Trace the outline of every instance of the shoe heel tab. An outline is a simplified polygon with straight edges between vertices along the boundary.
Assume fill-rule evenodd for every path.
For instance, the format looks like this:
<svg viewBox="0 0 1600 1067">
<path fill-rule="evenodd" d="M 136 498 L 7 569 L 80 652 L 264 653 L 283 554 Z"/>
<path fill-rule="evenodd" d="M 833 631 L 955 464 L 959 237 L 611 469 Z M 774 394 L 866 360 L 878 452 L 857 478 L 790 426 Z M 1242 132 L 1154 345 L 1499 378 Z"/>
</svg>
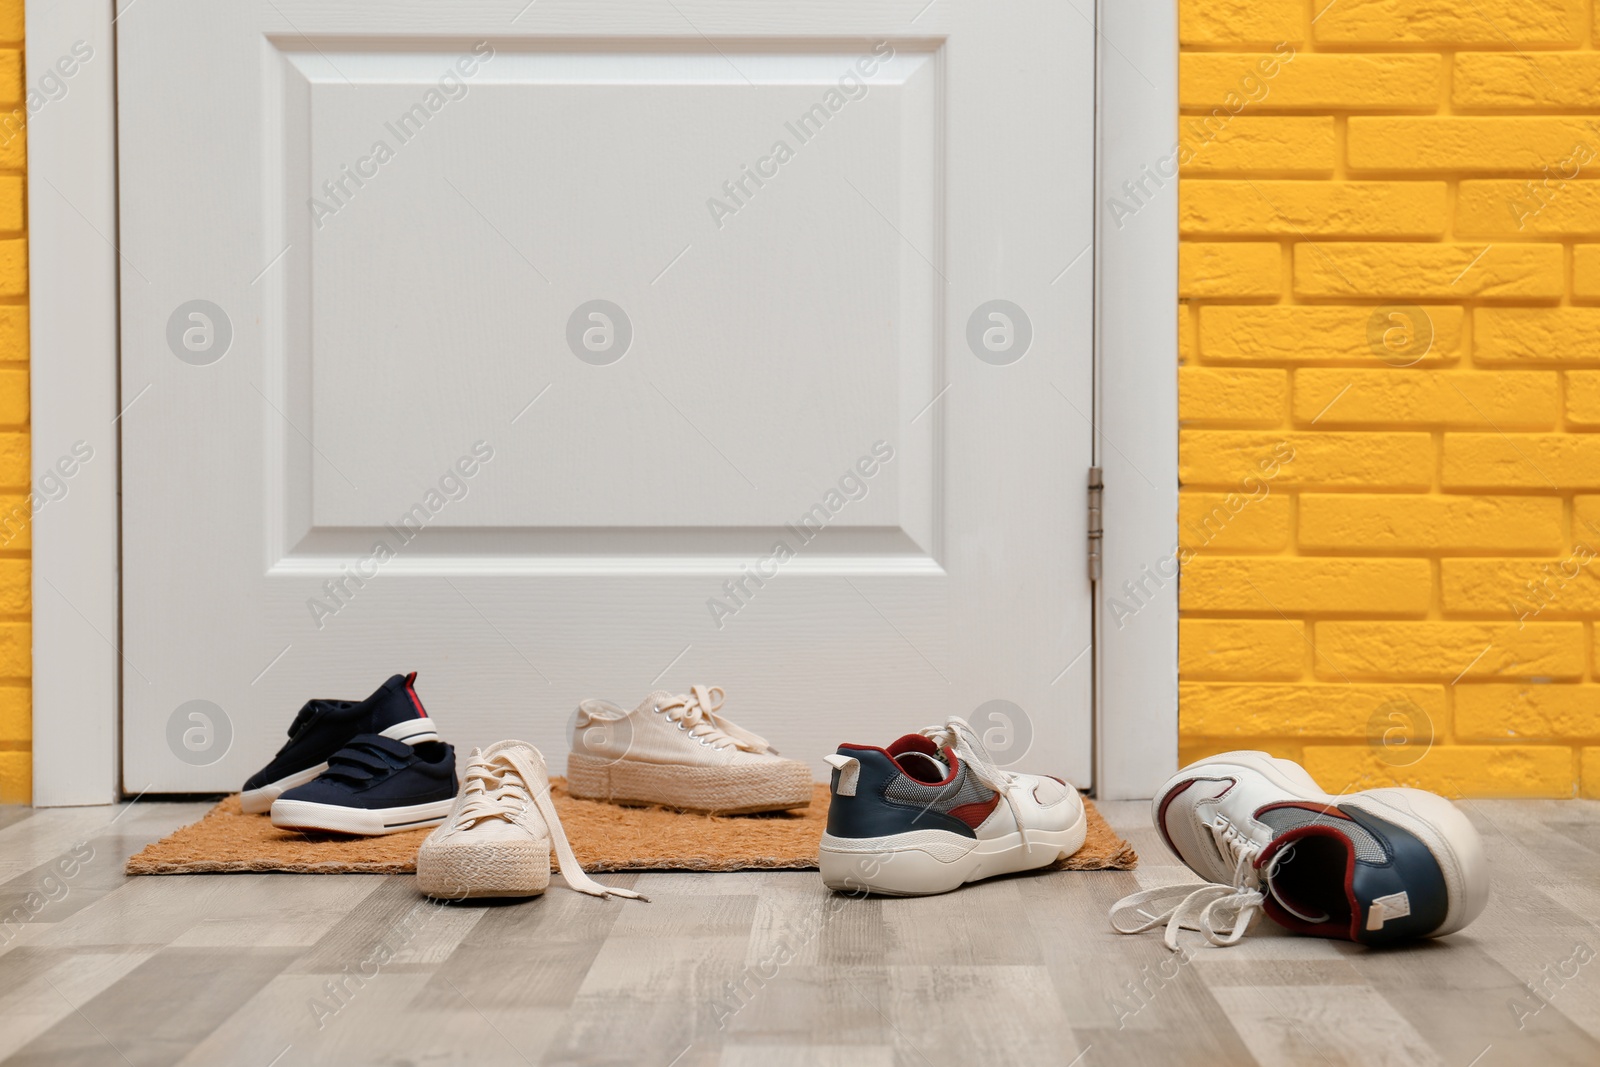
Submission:
<svg viewBox="0 0 1600 1067">
<path fill-rule="evenodd" d="M 417 672 L 413 671 L 405 675 L 402 687 L 419 717 L 427 718 L 428 714 L 417 693 L 414 684 L 417 677 Z"/>
<path fill-rule="evenodd" d="M 860 771 L 860 762 L 856 757 L 845 755 L 841 752 L 823 757 L 825 761 L 834 768 L 831 785 L 831 793 L 836 796 L 855 797 Z"/>
</svg>

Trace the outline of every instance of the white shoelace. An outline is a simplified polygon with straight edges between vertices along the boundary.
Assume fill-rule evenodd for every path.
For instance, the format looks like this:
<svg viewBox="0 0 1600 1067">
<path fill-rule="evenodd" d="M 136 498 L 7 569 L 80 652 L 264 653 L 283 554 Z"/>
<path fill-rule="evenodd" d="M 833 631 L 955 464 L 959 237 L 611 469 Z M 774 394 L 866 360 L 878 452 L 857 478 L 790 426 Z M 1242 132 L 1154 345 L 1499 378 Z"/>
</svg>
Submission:
<svg viewBox="0 0 1600 1067">
<path fill-rule="evenodd" d="M 1237 943 L 1259 918 L 1266 895 L 1271 892 L 1271 881 L 1281 863 L 1293 854 L 1293 845 L 1277 853 L 1264 873 L 1255 866 L 1263 847 L 1240 832 L 1229 820 L 1219 816 L 1207 825 L 1221 853 L 1234 861 L 1233 883 L 1187 883 L 1141 891 L 1122 898 L 1111 908 L 1110 917 L 1114 929 L 1125 934 L 1140 933 L 1165 923 L 1164 944 L 1173 951 L 1179 951 L 1178 934 L 1182 928 L 1202 932 L 1213 945 L 1226 946 Z M 1223 931 L 1218 928 L 1231 917 L 1231 922 Z M 1125 924 L 1129 916 L 1139 917 L 1131 924 Z"/>
<path fill-rule="evenodd" d="M 529 762 L 521 750 L 512 748 L 484 758 L 475 753 L 465 769 L 462 790 L 464 800 L 456 819 L 456 828 L 467 829 L 487 819 L 500 819 L 514 823 L 526 815 L 530 804 L 535 807 L 546 823 L 559 863 L 560 871 L 570 888 L 589 895 L 603 897 L 611 895 L 633 899 L 649 900 L 637 892 L 603 885 L 593 880 L 583 871 L 572 850 L 550 796 L 548 779 Z M 545 787 L 535 791 L 530 784 L 544 777 Z"/>
<path fill-rule="evenodd" d="M 748 752 L 776 754 L 776 750 L 764 739 L 739 727 L 717 713 L 727 698 L 723 687 L 694 685 L 689 694 L 678 694 L 656 709 L 701 744 L 718 749 L 734 748 Z"/>
<path fill-rule="evenodd" d="M 954 716 L 946 724 L 927 727 L 920 732 L 941 749 L 948 747 L 953 749 L 958 759 L 969 765 L 979 781 L 1000 793 L 1005 798 L 1018 827 L 1024 849 L 1029 847 L 1023 814 L 1018 801 L 1018 793 L 1026 793 L 1030 787 L 1015 774 L 1001 768 L 993 759 L 972 727 L 963 719 Z"/>
</svg>

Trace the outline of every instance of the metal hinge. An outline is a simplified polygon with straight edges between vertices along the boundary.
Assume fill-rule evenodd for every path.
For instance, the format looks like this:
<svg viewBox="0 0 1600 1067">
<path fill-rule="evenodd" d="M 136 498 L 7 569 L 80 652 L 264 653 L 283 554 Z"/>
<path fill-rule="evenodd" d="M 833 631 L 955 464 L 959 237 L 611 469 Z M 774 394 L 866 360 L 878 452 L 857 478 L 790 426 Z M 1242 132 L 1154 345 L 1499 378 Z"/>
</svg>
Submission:
<svg viewBox="0 0 1600 1067">
<path fill-rule="evenodd" d="M 1088 504 L 1088 573 L 1091 581 L 1098 582 L 1102 576 L 1102 548 L 1104 531 L 1102 510 L 1103 494 L 1102 467 L 1090 467 L 1089 471 L 1087 500 Z"/>
</svg>

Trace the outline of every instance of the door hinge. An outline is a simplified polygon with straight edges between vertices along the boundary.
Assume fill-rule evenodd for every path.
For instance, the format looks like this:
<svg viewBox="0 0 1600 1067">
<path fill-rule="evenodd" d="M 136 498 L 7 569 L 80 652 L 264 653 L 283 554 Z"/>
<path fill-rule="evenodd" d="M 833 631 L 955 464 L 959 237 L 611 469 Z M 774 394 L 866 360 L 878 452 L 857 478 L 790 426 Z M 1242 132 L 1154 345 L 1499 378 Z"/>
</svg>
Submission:
<svg viewBox="0 0 1600 1067">
<path fill-rule="evenodd" d="M 1088 474 L 1088 490 L 1087 494 L 1088 512 L 1087 530 L 1088 544 L 1088 573 L 1091 582 L 1097 582 L 1102 578 L 1103 511 L 1103 494 L 1102 467 L 1090 467 Z"/>
</svg>

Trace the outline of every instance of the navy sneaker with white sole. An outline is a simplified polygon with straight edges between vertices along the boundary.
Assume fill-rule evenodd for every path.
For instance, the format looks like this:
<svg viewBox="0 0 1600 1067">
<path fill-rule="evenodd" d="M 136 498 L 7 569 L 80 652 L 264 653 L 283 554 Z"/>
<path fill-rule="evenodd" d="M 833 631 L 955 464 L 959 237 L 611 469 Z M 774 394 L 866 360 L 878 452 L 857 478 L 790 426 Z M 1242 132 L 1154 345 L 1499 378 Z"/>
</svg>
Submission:
<svg viewBox="0 0 1600 1067">
<path fill-rule="evenodd" d="M 286 791 L 271 804 L 272 825 L 285 829 L 374 836 L 439 825 L 450 812 L 457 792 L 454 749 L 447 742 L 429 741 L 413 745 L 376 734 L 362 734 L 329 757 L 327 769 L 314 780 Z"/>
<path fill-rule="evenodd" d="M 372 733 L 410 744 L 438 741 L 437 732 L 414 689 L 416 673 L 393 676 L 364 701 L 314 699 L 304 704 L 288 730 L 289 740 L 264 768 L 247 780 L 241 795 L 241 811 L 250 814 L 267 813 L 282 792 L 311 781 L 327 770 L 329 757 L 361 734 Z"/>
</svg>

